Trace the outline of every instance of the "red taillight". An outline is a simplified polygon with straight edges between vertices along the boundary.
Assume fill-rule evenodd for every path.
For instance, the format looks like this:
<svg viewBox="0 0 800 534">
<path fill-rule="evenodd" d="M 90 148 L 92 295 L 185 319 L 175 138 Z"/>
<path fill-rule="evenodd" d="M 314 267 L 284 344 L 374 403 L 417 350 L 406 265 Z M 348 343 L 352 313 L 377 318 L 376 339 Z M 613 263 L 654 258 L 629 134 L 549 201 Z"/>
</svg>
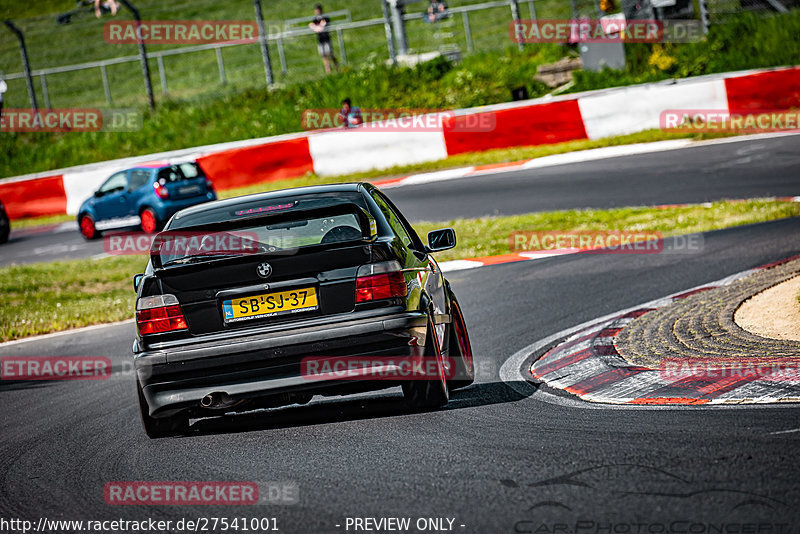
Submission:
<svg viewBox="0 0 800 534">
<path fill-rule="evenodd" d="M 407 294 L 407 287 L 405 278 L 402 272 L 390 272 L 358 277 L 356 284 L 356 303 L 399 297 L 405 297 Z"/>
<path fill-rule="evenodd" d="M 155 192 L 158 197 L 162 199 L 167 199 L 169 196 L 169 192 L 165 185 L 164 185 L 159 182 L 155 182 L 154 185 Z"/>
<path fill-rule="evenodd" d="M 140 335 L 163 333 L 187 329 L 188 327 L 180 306 L 175 295 L 156 295 L 158 296 L 144 297 L 137 302 L 137 309 L 136 313 L 137 325 Z"/>
</svg>

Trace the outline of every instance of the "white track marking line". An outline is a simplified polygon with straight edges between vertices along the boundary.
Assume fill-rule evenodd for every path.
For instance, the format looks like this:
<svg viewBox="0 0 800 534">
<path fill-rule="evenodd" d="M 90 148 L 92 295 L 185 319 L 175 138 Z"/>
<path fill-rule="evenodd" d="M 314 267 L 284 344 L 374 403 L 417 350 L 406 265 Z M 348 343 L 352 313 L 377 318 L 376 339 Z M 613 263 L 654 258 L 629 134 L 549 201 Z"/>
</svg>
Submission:
<svg viewBox="0 0 800 534">
<path fill-rule="evenodd" d="M 773 435 L 777 435 L 795 433 L 800 432 L 800 428 L 797 428 L 793 429 L 779 431 L 771 432 L 768 434 Z"/>
<path fill-rule="evenodd" d="M 76 334 L 81 334 L 90 331 L 127 324 L 135 322 L 133 318 L 127 320 L 110 323 L 94 325 L 47 334 L 19 339 L 0 343 L 0 348 L 19 344 L 43 340 L 61 336 Z"/>
</svg>

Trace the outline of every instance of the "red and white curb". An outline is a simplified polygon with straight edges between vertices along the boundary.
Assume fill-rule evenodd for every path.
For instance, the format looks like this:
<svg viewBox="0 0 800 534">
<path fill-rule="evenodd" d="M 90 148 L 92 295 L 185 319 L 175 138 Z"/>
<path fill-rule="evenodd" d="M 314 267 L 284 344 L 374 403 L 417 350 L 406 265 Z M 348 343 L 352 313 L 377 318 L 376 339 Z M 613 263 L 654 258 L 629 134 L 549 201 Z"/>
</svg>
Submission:
<svg viewBox="0 0 800 534">
<path fill-rule="evenodd" d="M 556 154 L 518 161 L 456 168 L 372 181 L 373 185 L 386 189 L 407 186 L 420 185 L 480 176 L 588 162 L 620 157 L 648 154 L 695 147 L 742 142 L 792 135 L 797 135 L 800 131 L 792 131 L 748 135 L 726 138 L 697 141 L 690 139 L 679 139 L 603 147 Z"/>
<path fill-rule="evenodd" d="M 701 143 L 690 139 L 671 140 L 596 148 L 558 154 L 511 162 L 463 167 L 374 181 L 371 183 L 384 189 L 412 185 L 418 185 L 478 176 L 549 167 L 568 164 L 595 161 L 609 158 L 651 153 L 684 148 Z"/>
<path fill-rule="evenodd" d="M 757 404 L 783 402 L 800 402 L 800 381 L 773 377 L 761 377 L 754 373 L 743 373 L 726 376 L 677 376 L 673 378 L 660 370 L 630 364 L 619 355 L 613 343 L 615 336 L 632 320 L 648 312 L 699 292 L 726 285 L 763 269 L 798 258 L 794 257 L 739 273 L 720 280 L 643 304 L 571 330 L 564 341 L 548 351 L 531 366 L 532 377 L 550 386 L 569 392 L 587 401 L 601 403 L 642 405 Z"/>
</svg>

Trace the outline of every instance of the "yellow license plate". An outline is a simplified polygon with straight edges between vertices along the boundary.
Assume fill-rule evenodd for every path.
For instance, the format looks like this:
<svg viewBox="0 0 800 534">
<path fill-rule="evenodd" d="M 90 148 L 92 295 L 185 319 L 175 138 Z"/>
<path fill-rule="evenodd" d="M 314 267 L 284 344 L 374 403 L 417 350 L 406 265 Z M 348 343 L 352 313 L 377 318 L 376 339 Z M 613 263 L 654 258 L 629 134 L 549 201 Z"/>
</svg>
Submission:
<svg viewBox="0 0 800 534">
<path fill-rule="evenodd" d="M 303 288 L 246 297 L 223 301 L 223 310 L 225 322 L 236 322 L 246 320 L 271 317 L 279 315 L 304 312 L 318 309 L 318 302 L 315 287 Z"/>
</svg>

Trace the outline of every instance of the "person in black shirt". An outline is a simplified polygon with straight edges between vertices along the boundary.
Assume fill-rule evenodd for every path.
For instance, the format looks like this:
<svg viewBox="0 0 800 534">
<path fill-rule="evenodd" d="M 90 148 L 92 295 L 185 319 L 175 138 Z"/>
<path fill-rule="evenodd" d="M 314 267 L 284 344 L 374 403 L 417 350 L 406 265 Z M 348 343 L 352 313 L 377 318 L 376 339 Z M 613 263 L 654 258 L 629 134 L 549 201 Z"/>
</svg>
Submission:
<svg viewBox="0 0 800 534">
<path fill-rule="evenodd" d="M 321 4 L 315 5 L 315 16 L 313 21 L 308 25 L 312 30 L 317 33 L 318 45 L 318 51 L 323 60 L 324 67 L 327 74 L 331 73 L 330 64 L 331 60 L 338 71 L 338 63 L 332 48 L 330 34 L 327 28 L 330 23 L 330 19 L 323 15 L 323 9 Z"/>
</svg>

